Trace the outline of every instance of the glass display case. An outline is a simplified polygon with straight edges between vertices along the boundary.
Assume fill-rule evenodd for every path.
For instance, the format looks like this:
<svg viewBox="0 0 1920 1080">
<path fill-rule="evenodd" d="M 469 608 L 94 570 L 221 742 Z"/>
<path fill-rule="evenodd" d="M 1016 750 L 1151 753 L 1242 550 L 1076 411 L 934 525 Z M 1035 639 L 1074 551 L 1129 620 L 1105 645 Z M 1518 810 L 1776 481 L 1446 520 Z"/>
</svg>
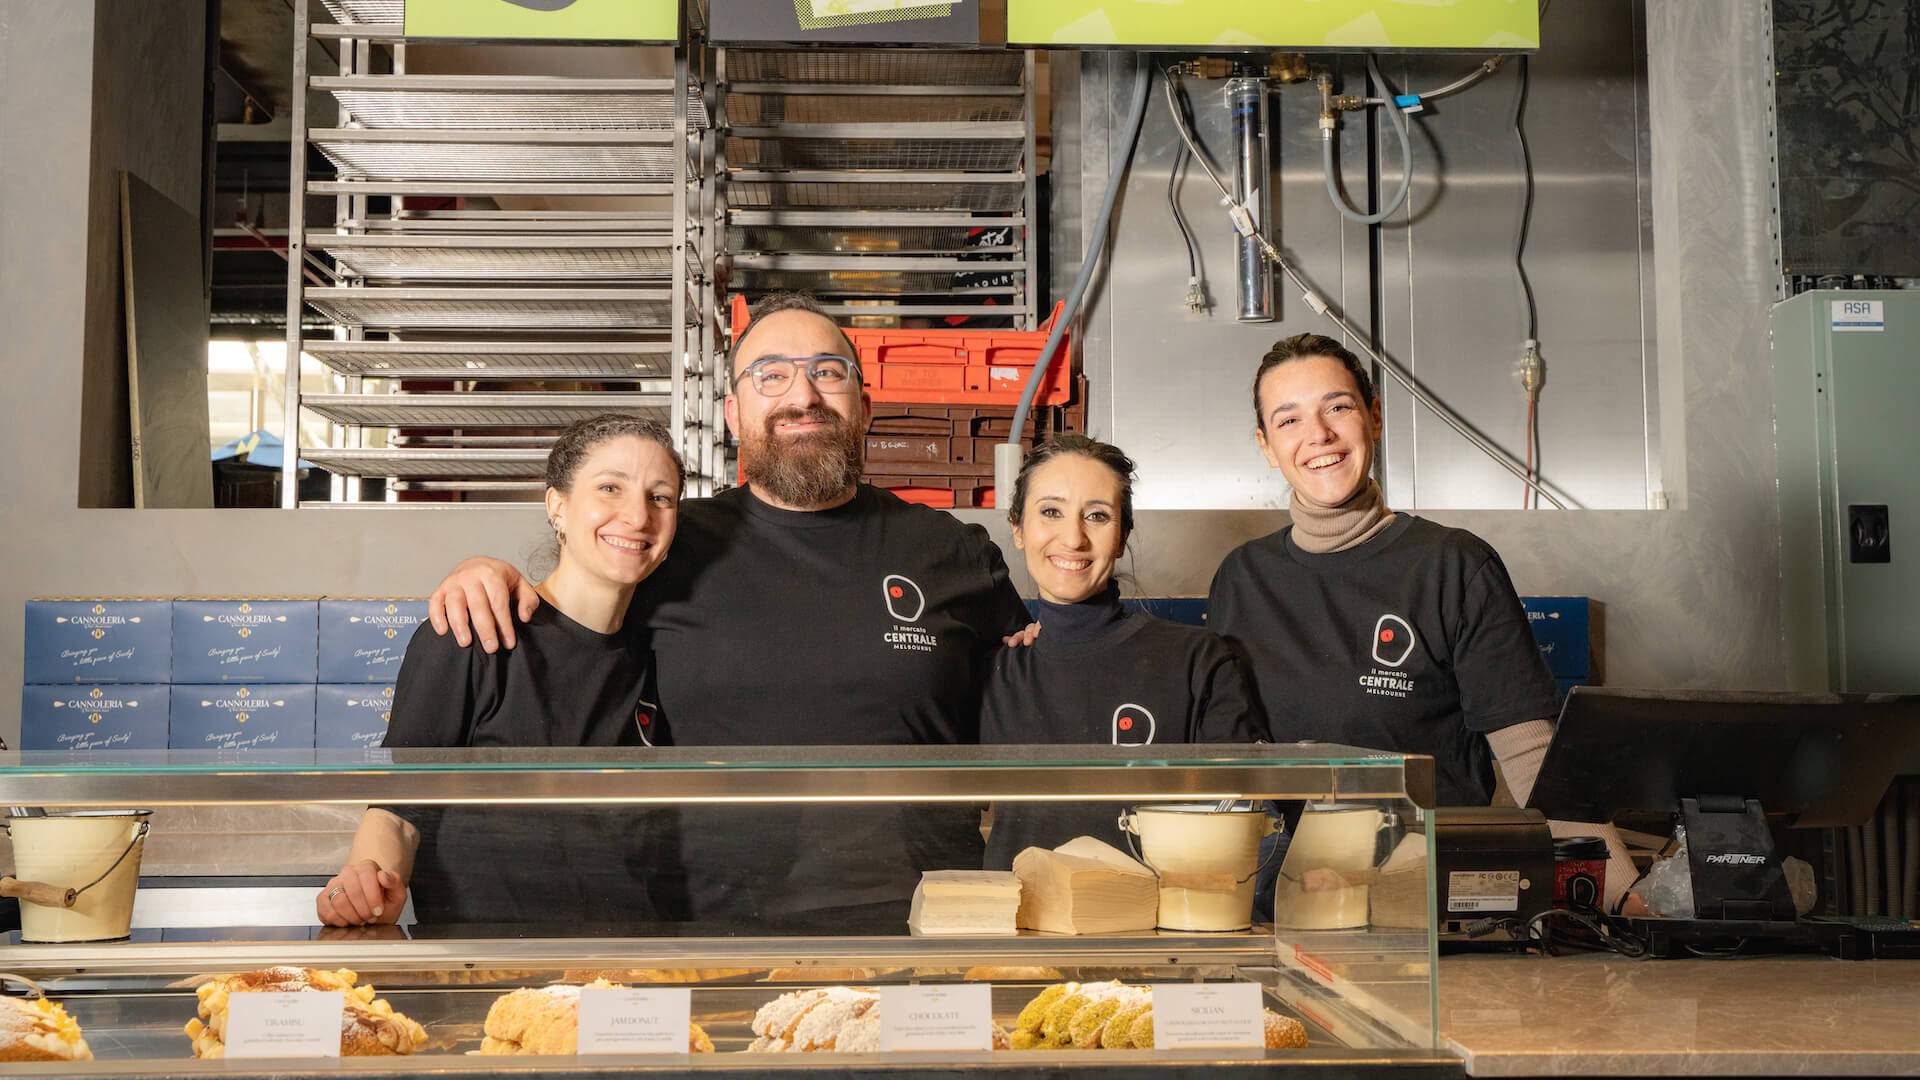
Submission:
<svg viewBox="0 0 1920 1080">
<path fill-rule="evenodd" d="M 1431 759 L 1306 745 L 1083 747 L 1076 746 L 300 751 L 221 756 L 161 751 L 90 755 L 0 754 L 0 803 L 10 805 L 16 877 L 53 887 L 21 900 L 28 924 L 0 952 L 13 1007 L 40 994 L 80 1027 L 93 1059 L 6 1067 L 64 1075 L 250 1075 L 527 1073 L 557 1075 L 623 1071 L 913 1070 L 1103 1068 L 1164 1073 L 1287 1065 L 1353 1073 L 1462 1075 L 1437 1038 Z M 417 839 L 411 901 L 396 925 L 138 928 L 127 938 L 81 941 L 100 927 L 54 921 L 61 911 L 111 919 L 133 898 L 141 840 L 224 813 L 238 818 L 304 804 L 395 814 Z M 191 1059 L 221 1052 L 226 1005 L 247 990 L 344 989 L 343 1058 Z M 685 1053 L 542 1053 L 588 1045 L 585 998 L 563 989 L 600 979 L 617 986 L 688 990 L 691 1029 Z M 899 987 L 960 988 L 990 1005 L 993 1049 L 908 1050 Z M 1223 986 L 1264 1010 L 1265 1045 L 1213 1046 L 1164 986 Z M 923 871 L 974 871 L 1016 827 L 1021 838 L 1093 836 L 1015 853 L 1013 875 L 944 908 L 930 883 L 924 911 L 913 900 Z M 515 1003 L 569 1006 L 557 1044 L 506 1023 L 510 993 Z M 60 821 L 90 823 L 92 846 L 48 836 Z M 478 905 L 491 889 L 521 903 L 503 918 Z M 356 1002 L 384 1040 L 353 1042 Z M 65 890 L 85 887 L 74 908 L 61 909 Z M 1253 905 L 1263 881 L 1279 898 Z"/>
</svg>

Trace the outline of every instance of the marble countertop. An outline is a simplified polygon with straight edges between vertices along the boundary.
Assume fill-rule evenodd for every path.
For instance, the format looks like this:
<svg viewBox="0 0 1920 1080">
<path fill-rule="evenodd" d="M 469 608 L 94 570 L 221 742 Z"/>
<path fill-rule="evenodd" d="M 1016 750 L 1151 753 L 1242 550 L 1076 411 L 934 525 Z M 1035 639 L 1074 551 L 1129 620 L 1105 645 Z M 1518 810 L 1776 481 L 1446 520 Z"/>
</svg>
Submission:
<svg viewBox="0 0 1920 1080">
<path fill-rule="evenodd" d="M 1818 957 L 1633 961 L 1602 954 L 1543 957 L 1492 954 L 1444 957 L 1440 966 L 1440 1023 L 1444 1039 L 1465 1058 L 1471 1076 L 1756 1076 L 1761 1075 L 1920 1076 L 1920 961 L 1844 961 Z"/>
</svg>

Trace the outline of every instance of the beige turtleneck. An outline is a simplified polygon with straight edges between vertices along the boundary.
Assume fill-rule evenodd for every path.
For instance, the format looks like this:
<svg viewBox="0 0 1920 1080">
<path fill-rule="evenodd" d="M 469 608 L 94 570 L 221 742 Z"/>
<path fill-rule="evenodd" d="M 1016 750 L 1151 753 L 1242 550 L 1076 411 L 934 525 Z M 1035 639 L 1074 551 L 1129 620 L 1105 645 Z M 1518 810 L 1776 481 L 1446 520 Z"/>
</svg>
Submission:
<svg viewBox="0 0 1920 1080">
<path fill-rule="evenodd" d="M 1346 550 L 1369 540 L 1390 525 L 1395 515 L 1386 507 L 1378 481 L 1370 479 L 1345 502 L 1331 506 L 1314 501 L 1295 488 L 1291 494 L 1292 542 L 1302 550 L 1316 555 Z"/>
</svg>

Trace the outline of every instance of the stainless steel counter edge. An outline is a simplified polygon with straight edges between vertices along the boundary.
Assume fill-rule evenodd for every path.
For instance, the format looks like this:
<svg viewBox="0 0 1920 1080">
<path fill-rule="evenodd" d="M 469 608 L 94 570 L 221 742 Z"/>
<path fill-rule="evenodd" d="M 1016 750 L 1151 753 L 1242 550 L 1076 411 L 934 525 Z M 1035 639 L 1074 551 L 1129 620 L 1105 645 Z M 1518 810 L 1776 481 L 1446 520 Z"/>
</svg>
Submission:
<svg viewBox="0 0 1920 1080">
<path fill-rule="evenodd" d="M 616 803 L 641 804 L 808 802 L 846 803 L 1011 800 L 1267 799 L 1406 799 L 1426 808 L 1433 804 L 1432 760 L 1418 756 L 1389 762 L 1349 764 L 1262 763 L 1246 758 L 1199 765 L 1017 763 L 990 767 L 963 764 L 814 766 L 716 763 L 705 767 L 573 767 L 428 771 L 378 765 L 259 769 L 240 759 L 215 771 L 87 771 L 22 765 L 0 768 L 0 805 L 81 807 L 309 804 Z"/>
<path fill-rule="evenodd" d="M 1400 1080 L 1455 1080 L 1463 1074 L 1460 1059 L 1440 1050 L 1366 1051 L 1122 1051 L 1003 1051 L 988 1053 L 843 1054 L 727 1054 L 578 1057 L 479 1057 L 460 1055 L 334 1059 L 212 1060 L 8 1064 L 8 1075 L 163 1080 L 176 1077 L 269 1078 L 276 1080 L 322 1080 L 342 1076 L 379 1076 L 400 1079 L 449 1077 L 593 1077 L 655 1072 L 753 1076 L 760 1079 L 856 1072 L 891 1072 L 922 1076 L 1009 1070 L 1033 1077 L 1094 1069 L 1099 1077 L 1205 1078 L 1225 1069 L 1315 1068 L 1317 1080 L 1389 1074 Z"/>
<path fill-rule="evenodd" d="M 1474 1077 L 1609 1077 L 1624 1076 L 1647 1077 L 1703 1076 L 1740 1077 L 1787 1076 L 1920 1076 L 1920 1053 L 1819 1049 L 1796 1052 L 1772 1050 L 1738 1051 L 1608 1051 L 1595 1048 L 1551 1053 L 1473 1052 L 1450 1039 L 1449 1047 L 1463 1059 L 1467 1075 Z"/>
<path fill-rule="evenodd" d="M 1166 931 L 1103 937 L 1036 935 L 981 937 L 929 937 L 609 938 L 490 940 L 463 939 L 429 940 L 372 939 L 348 941 L 180 942 L 18 945 L 5 948 L 5 969 L 37 978 L 81 974 L 101 976 L 253 969 L 270 966 L 349 967 L 364 973 L 442 967 L 453 969 L 568 967 L 780 967 L 889 965 L 927 967 L 1004 964 L 1121 965 L 1272 963 L 1278 947 L 1271 933 L 1250 932 L 1185 935 Z"/>
</svg>

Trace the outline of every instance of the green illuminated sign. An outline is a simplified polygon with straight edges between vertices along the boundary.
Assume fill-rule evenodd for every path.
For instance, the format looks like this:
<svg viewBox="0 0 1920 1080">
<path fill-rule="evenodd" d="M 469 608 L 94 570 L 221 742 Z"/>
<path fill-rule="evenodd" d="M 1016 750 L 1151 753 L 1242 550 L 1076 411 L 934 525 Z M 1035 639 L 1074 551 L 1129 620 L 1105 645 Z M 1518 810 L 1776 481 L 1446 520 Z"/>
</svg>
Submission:
<svg viewBox="0 0 1920 1080">
<path fill-rule="evenodd" d="M 1371 49 L 1531 49 L 1539 47 L 1538 0 L 1008 0 L 1008 42 L 1039 46 L 1248 47 Z"/>
<path fill-rule="evenodd" d="M 519 40 L 633 41 L 674 42 L 680 38 L 679 0 L 405 0 L 405 31 L 409 36 L 440 37 L 472 40 L 512 39 Z"/>
</svg>

